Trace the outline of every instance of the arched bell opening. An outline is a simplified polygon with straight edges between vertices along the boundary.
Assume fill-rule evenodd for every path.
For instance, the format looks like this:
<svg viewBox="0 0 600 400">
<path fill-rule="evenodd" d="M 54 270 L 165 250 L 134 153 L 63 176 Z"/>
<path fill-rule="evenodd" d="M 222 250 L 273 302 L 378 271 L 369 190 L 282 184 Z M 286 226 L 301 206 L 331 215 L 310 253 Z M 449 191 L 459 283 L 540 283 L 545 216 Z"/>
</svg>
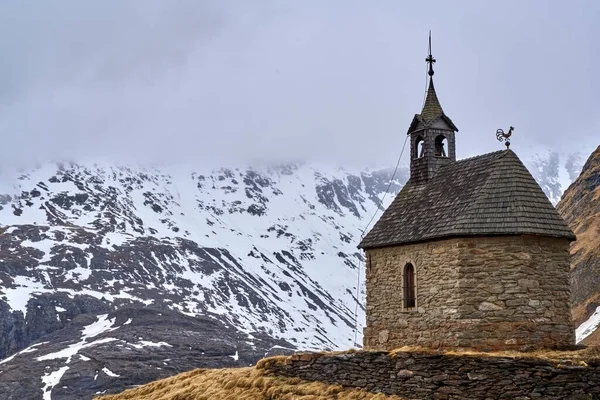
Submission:
<svg viewBox="0 0 600 400">
<path fill-rule="evenodd" d="M 448 142 L 447 138 L 443 135 L 439 135 L 435 138 L 434 147 L 434 155 L 437 157 L 448 157 L 447 153 L 448 154 L 446 149 L 448 148 Z"/>
<path fill-rule="evenodd" d="M 422 136 L 418 136 L 415 140 L 415 142 L 413 158 L 422 158 L 424 155 L 424 139 Z"/>
</svg>

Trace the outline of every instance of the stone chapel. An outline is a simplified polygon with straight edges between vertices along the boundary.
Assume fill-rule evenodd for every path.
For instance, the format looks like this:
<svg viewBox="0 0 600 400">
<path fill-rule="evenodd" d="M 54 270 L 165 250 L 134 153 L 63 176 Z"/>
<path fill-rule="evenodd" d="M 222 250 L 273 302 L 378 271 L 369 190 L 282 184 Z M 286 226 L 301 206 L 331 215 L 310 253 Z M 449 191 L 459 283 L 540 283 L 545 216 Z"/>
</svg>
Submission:
<svg viewBox="0 0 600 400">
<path fill-rule="evenodd" d="M 366 253 L 366 278 L 367 300 L 364 348 L 372 350 L 389 350 L 406 345 L 439 348 L 466 347 L 484 351 L 514 349 L 564 348 L 576 344 L 570 308 L 570 262 L 569 247 L 575 236 L 516 154 L 508 149 L 456 161 L 456 126 L 444 112 L 436 94 L 433 81 L 433 57 L 429 54 L 429 86 L 422 111 L 414 117 L 407 132 L 410 142 L 410 179 L 359 245 Z"/>
</svg>

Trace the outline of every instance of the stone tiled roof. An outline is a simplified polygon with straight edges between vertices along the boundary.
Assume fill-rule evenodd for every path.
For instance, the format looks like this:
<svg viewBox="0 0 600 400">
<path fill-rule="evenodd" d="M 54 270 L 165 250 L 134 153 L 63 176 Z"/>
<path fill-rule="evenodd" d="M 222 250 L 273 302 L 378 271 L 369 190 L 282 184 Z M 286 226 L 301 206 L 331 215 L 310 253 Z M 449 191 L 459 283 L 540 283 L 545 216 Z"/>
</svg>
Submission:
<svg viewBox="0 0 600 400">
<path fill-rule="evenodd" d="M 450 127 L 456 131 L 458 130 L 450 118 L 444 114 L 443 110 L 440 103 L 435 90 L 433 79 L 430 79 L 428 90 L 423 108 L 420 114 L 416 114 L 407 133 L 414 131 L 420 124 L 423 128 L 429 126 L 439 118 L 442 118 Z"/>
<path fill-rule="evenodd" d="M 567 238 L 575 241 L 575 236 L 550 202 L 531 174 L 512 150 L 504 150 L 454 162 L 440 168 L 436 176 L 427 183 L 416 185 L 408 182 L 371 230 L 359 244 L 360 248 L 382 247 L 448 237 L 515 235 L 523 234 Z"/>
</svg>

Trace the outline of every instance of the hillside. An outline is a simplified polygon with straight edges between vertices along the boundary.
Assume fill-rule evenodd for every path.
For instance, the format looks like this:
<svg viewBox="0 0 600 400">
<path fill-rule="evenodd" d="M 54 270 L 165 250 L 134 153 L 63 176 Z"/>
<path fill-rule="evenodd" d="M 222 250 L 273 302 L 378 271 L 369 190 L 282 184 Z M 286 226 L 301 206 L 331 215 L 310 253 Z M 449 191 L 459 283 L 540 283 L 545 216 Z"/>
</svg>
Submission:
<svg viewBox="0 0 600 400">
<path fill-rule="evenodd" d="M 573 182 L 565 192 L 557 208 L 559 212 L 566 220 L 577 236 L 577 241 L 573 243 L 571 248 L 572 260 L 573 297 L 574 303 L 573 312 L 576 325 L 585 324 L 578 329 L 578 337 L 585 337 L 582 343 L 587 344 L 600 344 L 600 330 L 594 330 L 600 323 L 600 146 L 590 156 L 584 166 L 579 177 Z"/>
</svg>

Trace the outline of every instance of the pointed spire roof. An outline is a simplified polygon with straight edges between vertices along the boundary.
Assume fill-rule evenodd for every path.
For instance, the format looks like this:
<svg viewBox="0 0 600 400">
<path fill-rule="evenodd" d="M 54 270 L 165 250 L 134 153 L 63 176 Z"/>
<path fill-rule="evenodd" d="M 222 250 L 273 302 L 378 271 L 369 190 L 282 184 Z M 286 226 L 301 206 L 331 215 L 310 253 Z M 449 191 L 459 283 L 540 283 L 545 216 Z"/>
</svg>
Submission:
<svg viewBox="0 0 600 400">
<path fill-rule="evenodd" d="M 415 114 L 407 133 L 408 134 L 418 129 L 425 129 L 430 126 L 439 119 L 442 119 L 448 126 L 448 127 L 458 133 L 458 129 L 449 117 L 444 113 L 436 93 L 432 77 L 431 76 L 425 102 L 422 110 L 420 114 Z"/>
<path fill-rule="evenodd" d="M 425 102 L 422 110 L 420 116 L 422 121 L 431 121 L 436 119 L 440 116 L 444 114 L 440 103 L 435 90 L 433 81 L 433 77 L 430 77 L 430 81 Z"/>
<path fill-rule="evenodd" d="M 445 115 L 442 108 L 436 93 L 433 80 L 434 71 L 433 66 L 436 60 L 431 53 L 431 34 L 430 32 L 429 41 L 429 54 L 425 61 L 429 64 L 428 74 L 430 78 L 426 98 L 421 113 L 415 115 L 408 131 L 409 134 L 419 128 L 424 129 L 431 125 L 440 118 L 447 124 L 449 128 L 457 132 L 458 129 L 449 117 Z"/>
</svg>

